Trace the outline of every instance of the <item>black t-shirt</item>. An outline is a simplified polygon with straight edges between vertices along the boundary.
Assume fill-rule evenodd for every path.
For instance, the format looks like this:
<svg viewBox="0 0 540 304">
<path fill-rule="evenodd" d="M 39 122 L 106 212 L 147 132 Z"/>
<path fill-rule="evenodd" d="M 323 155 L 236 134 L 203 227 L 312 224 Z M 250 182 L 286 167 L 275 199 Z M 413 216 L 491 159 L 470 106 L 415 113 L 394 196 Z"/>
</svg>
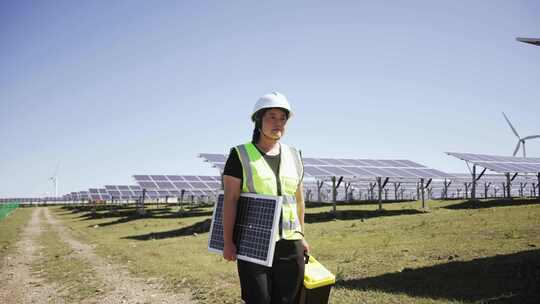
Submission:
<svg viewBox="0 0 540 304">
<path fill-rule="evenodd" d="M 223 175 L 232 176 L 241 179 L 243 184 L 243 168 L 236 149 L 232 148 L 230 152 L 224 168 Z M 274 173 L 276 177 L 277 185 L 277 191 L 278 195 L 281 195 L 281 184 L 279 178 L 280 154 L 276 155 L 267 155 L 256 146 L 255 146 L 264 158 Z"/>
</svg>

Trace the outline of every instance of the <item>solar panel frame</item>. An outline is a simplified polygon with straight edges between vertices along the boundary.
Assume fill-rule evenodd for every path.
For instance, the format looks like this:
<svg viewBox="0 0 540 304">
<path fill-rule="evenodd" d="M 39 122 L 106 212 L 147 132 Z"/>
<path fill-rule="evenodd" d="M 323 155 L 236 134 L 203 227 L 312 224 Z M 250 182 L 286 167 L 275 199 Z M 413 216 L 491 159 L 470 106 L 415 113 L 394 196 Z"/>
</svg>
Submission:
<svg viewBox="0 0 540 304">
<path fill-rule="evenodd" d="M 327 171 L 330 172 L 331 175 L 338 176 L 349 176 L 351 177 L 355 175 L 351 172 L 343 168 L 345 167 L 335 166 L 331 165 L 333 166 L 318 167 L 321 168 L 322 168 Z"/>
<path fill-rule="evenodd" d="M 309 166 L 305 166 L 304 169 L 304 173 L 310 176 L 319 177 L 325 177 L 331 175 L 330 172 L 327 171 L 323 169 L 324 167 Z"/>
<path fill-rule="evenodd" d="M 191 181 L 189 182 L 194 189 L 202 190 L 203 189 L 210 189 L 206 183 L 201 181 Z"/>
<path fill-rule="evenodd" d="M 203 153 L 200 153 L 198 156 L 202 158 L 204 158 L 209 162 L 221 163 L 225 163 L 226 161 L 226 157 L 222 154 Z"/>
<path fill-rule="evenodd" d="M 137 181 L 150 181 L 152 180 L 150 176 L 146 175 L 133 175 L 133 178 Z"/>
<path fill-rule="evenodd" d="M 498 173 L 540 173 L 540 158 L 532 158 L 530 157 L 526 158 L 510 156 L 502 156 L 478 154 L 450 152 L 446 152 L 446 154 L 482 167 Z"/>
<path fill-rule="evenodd" d="M 383 177 L 396 178 L 452 178 L 452 176 L 439 170 L 431 169 L 418 163 L 409 160 L 397 159 L 386 160 L 374 159 L 347 159 L 343 158 L 339 159 L 303 157 L 304 171 L 306 177 L 325 178 L 336 176 L 342 176 L 345 178 Z M 217 155 L 202 153 L 198 155 L 206 160 L 206 162 L 211 162 L 213 166 L 223 171 L 225 164 L 215 163 L 210 159 L 205 157 L 208 155 Z M 425 169 L 429 171 L 407 171 L 404 169 Z M 228 155 L 223 155 L 222 159 L 226 159 Z M 365 174 L 370 171 L 372 174 Z M 350 169 L 352 168 L 361 168 L 359 169 Z"/>
<path fill-rule="evenodd" d="M 279 228 L 279 218 L 281 214 L 282 197 L 277 196 L 259 195 L 247 193 L 241 193 L 237 206 L 237 214 L 234 232 L 234 237 L 237 248 L 237 258 L 243 260 L 270 267 L 272 266 L 275 247 L 276 236 Z M 223 236 L 223 215 L 224 195 L 223 191 L 219 191 L 212 217 L 208 243 L 208 251 L 222 254 L 224 245 Z"/>
<path fill-rule="evenodd" d="M 315 158 L 311 158 L 307 157 L 306 158 L 302 158 L 304 165 L 316 165 L 314 166 L 323 165 L 327 165 L 327 164 Z"/>
</svg>

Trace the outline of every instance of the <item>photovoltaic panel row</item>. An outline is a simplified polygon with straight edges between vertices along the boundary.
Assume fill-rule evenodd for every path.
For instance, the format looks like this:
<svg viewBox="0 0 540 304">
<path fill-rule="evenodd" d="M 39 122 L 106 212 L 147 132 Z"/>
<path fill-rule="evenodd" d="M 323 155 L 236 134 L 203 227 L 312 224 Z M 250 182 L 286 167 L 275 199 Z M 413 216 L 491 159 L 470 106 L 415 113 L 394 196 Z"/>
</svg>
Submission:
<svg viewBox="0 0 540 304">
<path fill-rule="evenodd" d="M 209 162 L 215 167 L 219 169 L 222 172 L 224 170 L 226 161 L 228 156 L 227 154 L 219 154 L 205 153 L 201 153 L 197 156 L 204 159 L 204 161 Z"/>
<path fill-rule="evenodd" d="M 525 163 L 540 164 L 540 158 L 528 157 L 527 158 L 510 156 L 500 156 L 480 154 L 450 152 L 446 152 L 447 154 L 455 157 L 465 161 L 473 162 L 486 162 L 509 163 Z"/>
<path fill-rule="evenodd" d="M 88 192 L 89 192 L 89 196 L 91 200 L 100 201 L 104 201 L 109 200 L 111 199 L 111 195 L 109 194 L 105 188 L 90 188 Z"/>
<path fill-rule="evenodd" d="M 451 178 L 452 175 L 430 168 L 409 160 L 399 160 L 341 159 L 319 158 L 303 158 L 305 175 L 309 177 L 314 177 L 321 178 L 334 176 L 353 177 L 380 177 L 403 178 Z M 223 170 L 228 155 L 216 154 L 202 153 L 198 155 L 205 160 L 213 164 L 213 166 Z"/>
<path fill-rule="evenodd" d="M 426 168 L 425 166 L 408 160 L 392 160 L 358 159 L 342 159 L 320 158 L 303 158 L 304 166 L 343 166 L 366 167 L 391 167 Z M 209 162 L 221 168 L 225 165 L 228 155 L 224 154 L 220 154 L 200 153 L 199 156 Z"/>
<path fill-rule="evenodd" d="M 407 160 L 387 160 L 365 159 L 342 159 L 320 158 L 303 158 L 304 165 L 313 166 L 341 166 L 364 167 L 377 167 L 418 168 L 426 168 L 426 167 L 417 163 Z"/>
<path fill-rule="evenodd" d="M 540 172 L 540 163 L 536 164 L 532 163 L 505 163 L 483 162 L 476 162 L 476 164 L 483 167 L 493 171 L 503 173 L 508 172 L 531 173 L 536 173 Z"/>
<path fill-rule="evenodd" d="M 148 190 L 150 191 L 146 191 L 146 197 L 153 199 L 162 198 L 167 198 L 165 197 L 173 198 L 171 197 L 181 198 L 182 196 L 182 191 L 174 190 Z M 188 198 L 191 196 L 199 197 L 206 196 L 212 196 L 216 194 L 216 191 L 210 190 L 197 190 L 196 189 L 192 190 L 184 191 L 184 195 L 183 196 L 184 198 Z"/>
<path fill-rule="evenodd" d="M 139 186 L 147 190 L 187 190 L 185 191 L 194 190 L 217 190 L 221 188 L 221 180 L 219 176 L 203 176 L 181 175 L 133 175 L 134 179 Z"/>
<path fill-rule="evenodd" d="M 504 156 L 498 156 L 479 154 L 464 153 L 446 152 L 447 154 L 482 167 L 498 173 L 536 173 L 540 172 L 540 158 L 528 158 Z"/>
<path fill-rule="evenodd" d="M 89 195 L 88 191 L 78 191 L 80 192 L 76 192 L 77 199 L 80 200 L 87 200 L 89 199 Z"/>
<path fill-rule="evenodd" d="M 105 185 L 105 188 L 108 193 L 112 198 L 113 199 L 120 199 L 124 200 L 137 199 L 141 197 L 142 197 L 142 190 L 140 186 L 134 185 Z"/>
<path fill-rule="evenodd" d="M 196 181 L 220 181 L 220 176 L 211 176 L 189 175 L 134 175 L 134 180 L 147 181 L 189 181 L 187 182 Z"/>
<path fill-rule="evenodd" d="M 387 168 L 365 167 L 349 167 L 327 166 L 305 166 L 304 169 L 306 175 L 314 177 L 342 176 L 349 177 L 379 177 L 402 178 L 443 178 L 445 177 L 450 178 L 453 176 L 438 170 L 426 168 L 425 169 L 415 168 Z"/>
</svg>

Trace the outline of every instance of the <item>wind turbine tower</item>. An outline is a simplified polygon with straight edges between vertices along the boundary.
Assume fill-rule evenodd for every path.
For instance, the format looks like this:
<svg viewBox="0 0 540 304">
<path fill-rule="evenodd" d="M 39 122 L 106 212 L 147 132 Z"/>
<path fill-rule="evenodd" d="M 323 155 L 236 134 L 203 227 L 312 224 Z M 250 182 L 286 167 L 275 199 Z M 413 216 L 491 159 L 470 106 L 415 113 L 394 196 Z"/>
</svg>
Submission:
<svg viewBox="0 0 540 304">
<path fill-rule="evenodd" d="M 532 139 L 540 137 L 540 135 L 532 135 L 521 138 L 520 136 L 504 112 L 502 113 L 504 117 L 511 129 L 518 139 L 517 145 L 513 153 L 513 156 L 516 156 L 522 144 L 523 156 L 525 159 L 526 157 L 526 151 L 525 146 L 526 140 Z"/>
<path fill-rule="evenodd" d="M 49 178 L 53 183 L 54 185 L 55 190 L 54 195 L 55 193 L 55 198 L 58 197 L 58 171 L 60 163 L 61 162 L 58 162 L 55 170 L 53 176 Z"/>
</svg>

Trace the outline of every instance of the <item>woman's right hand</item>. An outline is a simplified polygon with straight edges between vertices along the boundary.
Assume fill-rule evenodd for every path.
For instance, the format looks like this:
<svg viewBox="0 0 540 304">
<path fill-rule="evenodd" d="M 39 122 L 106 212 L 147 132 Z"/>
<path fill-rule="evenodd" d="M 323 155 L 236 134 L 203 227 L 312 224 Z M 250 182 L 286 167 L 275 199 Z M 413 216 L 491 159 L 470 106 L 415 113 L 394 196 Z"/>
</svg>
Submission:
<svg viewBox="0 0 540 304">
<path fill-rule="evenodd" d="M 237 255 L 237 249 L 234 243 L 226 243 L 224 244 L 223 255 L 224 259 L 225 259 L 228 261 L 236 261 Z"/>
</svg>

